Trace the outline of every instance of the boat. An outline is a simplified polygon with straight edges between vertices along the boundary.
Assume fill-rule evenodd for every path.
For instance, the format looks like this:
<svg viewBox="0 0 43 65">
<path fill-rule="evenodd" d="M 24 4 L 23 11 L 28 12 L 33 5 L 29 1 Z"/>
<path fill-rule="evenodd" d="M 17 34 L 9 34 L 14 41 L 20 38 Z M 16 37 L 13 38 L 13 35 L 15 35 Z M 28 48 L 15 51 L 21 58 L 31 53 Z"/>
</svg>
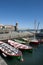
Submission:
<svg viewBox="0 0 43 65">
<path fill-rule="evenodd" d="M 41 39 L 37 40 L 41 43 L 43 43 L 43 39 Z"/>
<path fill-rule="evenodd" d="M 0 51 L 6 55 L 11 57 L 15 56 L 13 57 L 16 57 L 22 61 L 23 61 L 22 54 L 22 52 L 14 47 L 13 47 L 10 45 L 6 43 L 0 41 Z"/>
<path fill-rule="evenodd" d="M 30 45 L 30 43 L 33 44 L 39 44 L 39 41 L 35 38 L 26 38 L 28 39 L 24 38 L 23 39 L 28 41 L 29 43 Z"/>
<path fill-rule="evenodd" d="M 39 44 L 39 41 L 37 40 L 37 38 L 36 38 L 36 34 L 38 32 L 39 22 L 38 22 L 37 29 L 36 29 L 36 19 L 34 23 L 34 29 L 35 30 L 34 33 L 33 33 L 34 35 L 33 38 L 30 41 L 31 44 Z M 36 31 L 37 30 L 37 31 Z"/>
<path fill-rule="evenodd" d="M 33 38 L 30 39 L 30 43 L 33 44 L 37 44 L 35 45 L 39 44 L 39 40 L 36 38 L 35 33 L 34 34 Z"/>
<path fill-rule="evenodd" d="M 12 40 L 8 40 L 8 43 L 16 48 L 20 49 L 21 50 L 29 50 L 31 53 L 33 48 L 30 46 L 25 45 L 14 41 Z"/>
<path fill-rule="evenodd" d="M 21 38 L 25 41 L 28 41 L 29 38 Z"/>
<path fill-rule="evenodd" d="M 30 43 L 33 44 L 39 44 L 39 41 L 38 40 L 33 38 L 33 39 L 30 40 Z"/>
<path fill-rule="evenodd" d="M 17 39 L 13 39 L 13 41 L 20 43 L 24 43 L 23 44 L 27 42 Z"/>
</svg>

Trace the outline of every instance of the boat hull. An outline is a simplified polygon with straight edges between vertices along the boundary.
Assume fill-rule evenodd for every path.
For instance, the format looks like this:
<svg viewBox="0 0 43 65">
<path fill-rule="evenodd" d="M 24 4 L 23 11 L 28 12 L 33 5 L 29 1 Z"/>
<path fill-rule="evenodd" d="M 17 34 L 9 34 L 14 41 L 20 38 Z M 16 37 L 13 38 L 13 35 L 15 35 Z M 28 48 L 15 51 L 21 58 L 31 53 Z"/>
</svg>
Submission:
<svg viewBox="0 0 43 65">
<path fill-rule="evenodd" d="M 37 39 L 33 39 L 29 41 L 31 42 L 29 43 L 34 44 L 39 44 L 39 41 Z"/>
<path fill-rule="evenodd" d="M 35 44 L 39 44 L 39 42 L 31 42 L 29 43 Z"/>
<path fill-rule="evenodd" d="M 18 60 L 23 61 L 22 52 L 8 44 L 3 42 L 0 42 L 0 50 L 1 54 L 2 54 L 6 57 L 16 57 Z"/>
<path fill-rule="evenodd" d="M 3 53 L 7 55 L 8 56 L 21 56 L 22 54 L 22 52 L 15 48 L 6 43 L 2 42 L 0 42 L 0 49 L 1 53 Z"/>
<path fill-rule="evenodd" d="M 42 43 L 43 43 L 43 39 L 40 39 L 39 42 Z"/>
<path fill-rule="evenodd" d="M 26 50 L 30 51 L 31 49 L 31 52 L 33 48 L 30 46 L 29 46 L 22 44 L 15 42 L 11 40 L 8 40 L 8 43 L 16 48 L 17 48 L 23 51 L 28 51 Z"/>
<path fill-rule="evenodd" d="M 33 51 L 33 49 L 18 49 L 23 52 L 27 52 L 32 53 Z"/>
</svg>

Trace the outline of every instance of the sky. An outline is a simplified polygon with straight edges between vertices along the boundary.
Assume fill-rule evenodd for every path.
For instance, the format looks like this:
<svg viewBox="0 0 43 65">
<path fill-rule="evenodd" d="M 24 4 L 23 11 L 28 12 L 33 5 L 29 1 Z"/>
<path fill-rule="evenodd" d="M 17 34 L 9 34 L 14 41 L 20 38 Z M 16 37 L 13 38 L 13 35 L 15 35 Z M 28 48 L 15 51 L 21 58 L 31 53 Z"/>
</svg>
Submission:
<svg viewBox="0 0 43 65">
<path fill-rule="evenodd" d="M 38 23 L 40 23 L 38 28 L 43 28 L 43 0 L 0 0 L 0 24 L 9 25 L 15 25 L 17 21 L 18 23 L 18 28 L 31 29 L 33 29 L 35 26 L 35 24 L 37 29 Z M 33 23 L 36 21 L 36 24 Z"/>
</svg>

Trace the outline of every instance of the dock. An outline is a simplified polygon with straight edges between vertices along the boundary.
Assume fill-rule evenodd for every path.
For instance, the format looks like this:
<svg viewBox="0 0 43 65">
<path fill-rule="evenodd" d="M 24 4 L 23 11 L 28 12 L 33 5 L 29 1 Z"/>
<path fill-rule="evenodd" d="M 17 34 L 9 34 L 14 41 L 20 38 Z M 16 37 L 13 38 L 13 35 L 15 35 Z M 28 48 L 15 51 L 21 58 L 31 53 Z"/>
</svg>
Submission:
<svg viewBox="0 0 43 65">
<path fill-rule="evenodd" d="M 0 56 L 0 65 L 7 65 L 7 64 L 4 59 Z"/>
<path fill-rule="evenodd" d="M 8 32 L 10 33 L 6 33 L 0 34 L 0 40 L 5 40 L 17 38 L 21 38 L 26 37 L 33 36 L 33 33 L 27 32 Z"/>
</svg>

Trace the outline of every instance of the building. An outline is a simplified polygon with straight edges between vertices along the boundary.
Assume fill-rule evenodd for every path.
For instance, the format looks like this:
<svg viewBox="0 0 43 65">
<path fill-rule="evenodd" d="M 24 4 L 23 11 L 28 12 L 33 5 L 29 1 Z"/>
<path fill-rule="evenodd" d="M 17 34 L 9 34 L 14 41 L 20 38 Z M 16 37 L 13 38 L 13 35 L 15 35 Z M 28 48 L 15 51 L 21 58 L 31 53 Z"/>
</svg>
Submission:
<svg viewBox="0 0 43 65">
<path fill-rule="evenodd" d="M 1 25 L 0 23 L 0 32 L 2 32 L 5 31 L 3 32 L 8 31 L 17 31 L 18 29 L 18 24 L 17 22 L 15 26 L 13 25 Z"/>
<path fill-rule="evenodd" d="M 0 29 L 1 29 L 5 26 L 3 24 L 0 24 Z"/>
</svg>

